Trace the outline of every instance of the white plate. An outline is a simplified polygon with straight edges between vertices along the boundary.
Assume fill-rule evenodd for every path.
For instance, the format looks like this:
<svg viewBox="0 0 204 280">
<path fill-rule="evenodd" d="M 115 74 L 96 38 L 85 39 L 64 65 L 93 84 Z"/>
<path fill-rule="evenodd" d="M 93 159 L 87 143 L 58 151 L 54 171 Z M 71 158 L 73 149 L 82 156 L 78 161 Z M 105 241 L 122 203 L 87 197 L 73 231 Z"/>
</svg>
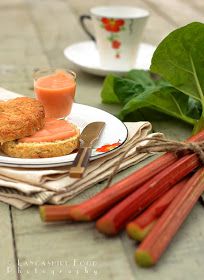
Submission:
<svg viewBox="0 0 204 280">
<path fill-rule="evenodd" d="M 95 43 L 92 41 L 87 41 L 83 42 L 77 43 L 67 47 L 64 51 L 64 54 L 67 59 L 76 65 L 83 70 L 89 73 L 101 76 L 105 76 L 108 74 L 123 74 L 127 72 L 127 71 L 122 70 L 118 69 L 117 71 L 112 69 L 108 69 L 101 67 L 99 57 L 98 51 L 97 51 Z M 139 69 L 148 70 L 150 66 L 152 56 L 154 52 L 156 47 L 149 44 L 143 43 L 141 43 L 139 49 L 137 59 L 136 58 L 134 69 Z"/>
<path fill-rule="evenodd" d="M 90 106 L 74 103 L 72 109 L 71 113 L 68 118 L 69 121 L 75 124 L 79 127 L 80 131 L 89 123 L 97 121 L 101 121 L 105 122 L 105 127 L 103 130 L 99 140 L 95 145 L 91 155 L 91 160 L 104 156 L 120 148 L 125 142 L 127 138 L 128 134 L 126 126 L 118 119 L 112 115 L 104 111 Z M 60 157 L 47 158 L 37 159 L 29 159 L 15 158 L 9 157 L 3 154 L 0 154 L 0 166 L 20 167 L 27 168 L 42 168 L 62 166 L 70 165 L 73 161 L 77 153 L 72 153 L 72 154 Z M 113 149 L 102 152 L 97 151 L 96 149 L 108 144 L 113 144 L 115 143 L 119 143 L 119 145 Z"/>
</svg>

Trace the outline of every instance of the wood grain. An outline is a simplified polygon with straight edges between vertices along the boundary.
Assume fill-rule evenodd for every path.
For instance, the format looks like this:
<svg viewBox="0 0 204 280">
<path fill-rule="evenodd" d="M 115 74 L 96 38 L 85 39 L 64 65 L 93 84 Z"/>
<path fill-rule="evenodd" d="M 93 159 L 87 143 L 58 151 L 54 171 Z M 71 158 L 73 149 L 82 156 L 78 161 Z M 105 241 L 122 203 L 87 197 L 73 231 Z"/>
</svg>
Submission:
<svg viewBox="0 0 204 280">
<path fill-rule="evenodd" d="M 12 221 L 11 214 L 9 209 L 10 207 L 9 206 L 2 203 L 0 203 L 0 207 L 1 211 L 0 220 L 1 227 L 0 234 L 0 253 L 1 257 L 0 266 L 0 271 L 2 279 L 6 279 L 11 280 L 17 279 L 16 276 L 16 263 L 15 254 L 14 241 L 15 243 L 14 237 L 15 239 L 12 229 Z"/>
</svg>

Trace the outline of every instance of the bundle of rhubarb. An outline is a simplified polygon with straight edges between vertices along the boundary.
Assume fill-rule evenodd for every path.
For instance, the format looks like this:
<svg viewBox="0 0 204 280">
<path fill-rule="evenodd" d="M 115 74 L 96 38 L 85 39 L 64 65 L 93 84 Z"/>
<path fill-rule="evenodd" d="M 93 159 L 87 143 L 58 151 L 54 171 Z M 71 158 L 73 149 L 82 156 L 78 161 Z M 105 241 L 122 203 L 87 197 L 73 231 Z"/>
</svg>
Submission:
<svg viewBox="0 0 204 280">
<path fill-rule="evenodd" d="M 116 235 L 125 228 L 129 236 L 141 242 L 136 251 L 135 256 L 136 262 L 142 266 L 150 266 L 156 264 L 159 259 L 182 224 L 204 190 L 204 169 L 197 154 L 189 152 L 178 157 L 171 153 L 167 153 L 158 158 L 125 178 L 80 204 L 67 206 L 44 206 L 40 207 L 40 214 L 43 221 L 47 222 L 68 220 L 85 222 L 96 221 L 96 229 L 106 235 L 112 236 Z M 186 141 L 190 142 L 204 141 L 204 131 L 200 132 Z"/>
</svg>

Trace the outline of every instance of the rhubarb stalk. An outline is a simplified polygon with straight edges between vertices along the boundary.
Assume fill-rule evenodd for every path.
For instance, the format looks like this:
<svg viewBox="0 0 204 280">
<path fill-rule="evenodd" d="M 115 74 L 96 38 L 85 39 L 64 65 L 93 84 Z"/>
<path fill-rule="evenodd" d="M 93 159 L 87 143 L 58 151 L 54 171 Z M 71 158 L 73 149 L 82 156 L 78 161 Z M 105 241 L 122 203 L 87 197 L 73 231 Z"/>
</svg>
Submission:
<svg viewBox="0 0 204 280">
<path fill-rule="evenodd" d="M 50 205 L 43 205 L 45 206 L 40 206 L 39 210 L 41 219 L 44 222 L 50 222 L 63 221 L 70 220 L 70 217 L 69 212 L 72 206 L 70 205 L 56 205 L 58 206 Z"/>
<path fill-rule="evenodd" d="M 142 241 L 147 235 L 151 230 L 154 225 L 158 219 L 167 208 L 172 201 L 175 197 L 182 189 L 188 180 L 184 179 L 173 187 L 160 198 L 153 203 L 153 204 L 134 220 L 127 224 L 126 229 L 127 232 L 130 237 L 138 241 Z"/>
<path fill-rule="evenodd" d="M 157 199 L 162 196 L 166 192 L 174 185 L 200 165 L 199 157 L 195 154 L 191 154 L 183 157 L 148 181 L 141 187 L 115 206 L 97 221 L 96 226 L 99 231 L 105 234 L 109 235 L 113 235 L 117 234 L 120 230 L 124 228 L 126 224 L 139 214 L 150 205 Z"/>
<path fill-rule="evenodd" d="M 130 175 L 120 181 L 105 189 L 91 198 L 74 207 L 70 211 L 70 215 L 73 220 L 80 221 L 92 221 L 98 218 L 117 203 L 132 193 L 148 180 L 165 169 L 169 166 L 174 163 L 178 160 L 174 154 L 170 153 L 167 153 L 162 156 L 156 159 L 145 166 L 134 172 Z M 198 134 L 188 139 L 187 142 L 192 141 L 199 141 L 204 140 L 204 130 Z"/>
<path fill-rule="evenodd" d="M 160 218 L 151 231 L 145 239 L 141 244 L 136 251 L 135 255 L 136 261 L 139 265 L 147 267 L 156 264 L 165 250 L 184 221 L 197 201 L 200 196 L 204 190 L 204 168 L 200 168 L 185 185 L 172 202 Z"/>
</svg>

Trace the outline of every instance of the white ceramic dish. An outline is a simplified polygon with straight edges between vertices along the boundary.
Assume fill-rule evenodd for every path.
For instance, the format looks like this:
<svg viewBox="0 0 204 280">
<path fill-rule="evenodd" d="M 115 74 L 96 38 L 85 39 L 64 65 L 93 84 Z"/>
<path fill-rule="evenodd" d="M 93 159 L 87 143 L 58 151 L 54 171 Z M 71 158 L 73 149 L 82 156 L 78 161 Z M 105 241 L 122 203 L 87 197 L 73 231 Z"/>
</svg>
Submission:
<svg viewBox="0 0 204 280">
<path fill-rule="evenodd" d="M 106 124 L 101 135 L 99 140 L 94 147 L 92 151 L 91 160 L 104 156 L 120 148 L 125 142 L 127 138 L 128 134 L 126 126 L 118 119 L 112 115 L 104 111 L 90 106 L 74 103 L 72 109 L 72 111 L 68 118 L 69 121 L 77 125 L 81 131 L 88 124 L 95 121 L 104 121 Z M 18 167 L 27 168 L 45 168 L 63 166 L 70 165 L 73 161 L 76 155 L 76 153 L 60 157 L 47 158 L 37 159 L 30 159 L 14 158 L 6 156 L 2 153 L 0 156 L 0 166 Z M 119 143 L 119 145 L 113 149 L 104 151 L 103 152 L 97 151 L 97 148 L 100 148 L 105 145 L 109 145 Z"/>
<path fill-rule="evenodd" d="M 71 62 L 77 66 L 81 69 L 91 74 L 92 74 L 100 76 L 105 76 L 108 74 L 125 74 L 127 71 L 122 70 L 118 69 L 117 71 L 112 69 L 108 69 L 101 67 L 100 63 L 99 56 L 95 43 L 92 41 L 84 41 L 86 42 L 82 42 L 71 45 L 66 48 L 65 47 L 64 53 L 65 57 Z M 152 56 L 156 47 L 149 44 L 143 43 L 141 43 L 139 49 L 137 58 L 135 62 L 135 66 L 132 68 L 139 69 L 148 70 L 150 66 Z"/>
</svg>

